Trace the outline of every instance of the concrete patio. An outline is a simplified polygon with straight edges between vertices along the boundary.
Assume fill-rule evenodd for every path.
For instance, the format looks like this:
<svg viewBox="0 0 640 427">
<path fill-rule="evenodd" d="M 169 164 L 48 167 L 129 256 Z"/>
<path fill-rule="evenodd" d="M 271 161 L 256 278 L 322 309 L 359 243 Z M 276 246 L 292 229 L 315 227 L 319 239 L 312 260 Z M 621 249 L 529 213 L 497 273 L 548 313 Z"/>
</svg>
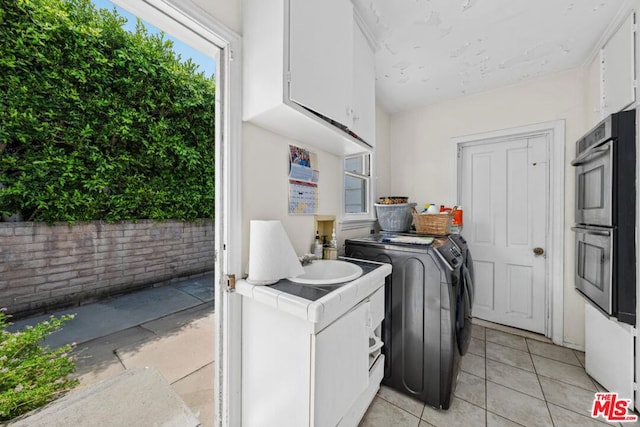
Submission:
<svg viewBox="0 0 640 427">
<path fill-rule="evenodd" d="M 52 313 L 57 316 L 75 312 L 75 318 L 67 323 L 62 330 L 51 335 L 45 343 L 53 348 L 76 342 L 74 353 L 77 363 L 77 370 L 74 375 L 81 383 L 70 394 L 82 393 L 86 389 L 112 379 L 128 371 L 132 372 L 144 367 L 155 368 L 184 402 L 203 426 L 214 426 L 213 386 L 214 366 L 214 299 L 213 273 L 158 288 L 150 288 L 107 300 Z M 17 329 L 47 319 L 48 315 L 16 321 L 11 329 Z M 119 425 L 115 424 L 101 424 L 96 420 L 87 420 L 89 425 Z M 136 399 L 136 395 L 127 393 L 122 399 Z"/>
</svg>

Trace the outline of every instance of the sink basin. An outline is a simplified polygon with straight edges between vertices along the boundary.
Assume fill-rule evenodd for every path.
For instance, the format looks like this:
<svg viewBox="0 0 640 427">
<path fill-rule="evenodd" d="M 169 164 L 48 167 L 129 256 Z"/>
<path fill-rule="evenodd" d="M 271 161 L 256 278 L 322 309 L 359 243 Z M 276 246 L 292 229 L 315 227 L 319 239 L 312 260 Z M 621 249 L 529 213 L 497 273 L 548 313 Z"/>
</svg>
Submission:
<svg viewBox="0 0 640 427">
<path fill-rule="evenodd" d="M 303 284 L 312 284 L 321 285 L 334 284 L 346 282 L 353 280 L 361 276 L 363 272 L 359 266 L 348 262 L 337 260 L 317 260 L 308 265 L 303 266 L 305 273 L 296 277 L 287 278 L 293 282 Z"/>
</svg>

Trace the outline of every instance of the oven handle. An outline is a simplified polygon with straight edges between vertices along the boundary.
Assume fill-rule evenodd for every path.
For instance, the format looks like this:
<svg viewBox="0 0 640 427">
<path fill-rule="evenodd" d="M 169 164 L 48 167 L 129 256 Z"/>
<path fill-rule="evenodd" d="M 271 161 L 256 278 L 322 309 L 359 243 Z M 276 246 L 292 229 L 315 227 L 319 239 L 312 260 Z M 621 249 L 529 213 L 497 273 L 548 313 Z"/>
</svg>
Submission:
<svg viewBox="0 0 640 427">
<path fill-rule="evenodd" d="M 603 145 L 593 146 L 579 156 L 571 162 L 571 166 L 578 166 L 586 163 L 587 158 L 595 154 L 603 153 L 611 149 L 611 144 L 605 144 Z"/>
<path fill-rule="evenodd" d="M 589 228 L 579 227 L 572 227 L 571 230 L 577 232 L 583 233 L 600 236 L 608 237 L 612 234 L 611 233 L 610 231 L 601 230 L 597 230 Z"/>
</svg>

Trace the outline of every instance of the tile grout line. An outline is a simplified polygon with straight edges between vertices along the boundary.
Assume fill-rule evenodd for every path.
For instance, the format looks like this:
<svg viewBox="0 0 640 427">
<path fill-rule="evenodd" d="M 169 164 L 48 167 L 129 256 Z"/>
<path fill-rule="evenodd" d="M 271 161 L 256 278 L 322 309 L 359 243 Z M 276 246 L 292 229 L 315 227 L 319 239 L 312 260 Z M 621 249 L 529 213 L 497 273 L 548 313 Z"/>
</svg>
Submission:
<svg viewBox="0 0 640 427">
<path fill-rule="evenodd" d="M 555 426 L 555 422 L 550 410 L 549 405 L 546 394 L 540 380 L 540 376 L 537 371 L 537 369 L 533 360 L 530 347 L 529 348 L 529 343 L 526 338 L 525 341 L 534 371 L 535 376 L 541 391 L 547 412 L 552 425 Z"/>
<path fill-rule="evenodd" d="M 413 417 L 417 417 L 418 419 L 418 424 L 423 420 L 422 415 L 427 404 L 423 405 L 423 407 L 420 416 L 416 416 L 416 415 L 412 413 L 398 405 L 390 401 L 379 394 L 379 389 L 377 394 L 376 392 L 376 397 L 377 397 L 393 406 L 410 415 Z"/>
<path fill-rule="evenodd" d="M 488 420 L 488 412 L 489 414 L 488 405 L 488 388 L 487 383 L 488 385 L 487 370 L 487 359 L 486 328 L 484 328 L 484 366 L 485 370 L 484 375 L 485 399 L 485 426 L 487 426 L 489 421 Z"/>
</svg>

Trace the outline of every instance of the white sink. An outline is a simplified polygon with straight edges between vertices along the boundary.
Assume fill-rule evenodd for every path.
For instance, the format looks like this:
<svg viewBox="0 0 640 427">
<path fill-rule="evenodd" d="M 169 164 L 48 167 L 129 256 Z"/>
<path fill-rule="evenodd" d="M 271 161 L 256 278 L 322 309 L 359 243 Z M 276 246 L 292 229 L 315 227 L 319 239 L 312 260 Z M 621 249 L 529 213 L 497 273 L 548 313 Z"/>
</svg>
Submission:
<svg viewBox="0 0 640 427">
<path fill-rule="evenodd" d="M 359 277 L 363 274 L 361 267 L 348 262 L 337 260 L 316 260 L 310 264 L 303 266 L 305 273 L 296 277 L 291 277 L 287 279 L 296 283 L 321 285 L 334 284 L 346 282 L 353 280 Z"/>
</svg>

